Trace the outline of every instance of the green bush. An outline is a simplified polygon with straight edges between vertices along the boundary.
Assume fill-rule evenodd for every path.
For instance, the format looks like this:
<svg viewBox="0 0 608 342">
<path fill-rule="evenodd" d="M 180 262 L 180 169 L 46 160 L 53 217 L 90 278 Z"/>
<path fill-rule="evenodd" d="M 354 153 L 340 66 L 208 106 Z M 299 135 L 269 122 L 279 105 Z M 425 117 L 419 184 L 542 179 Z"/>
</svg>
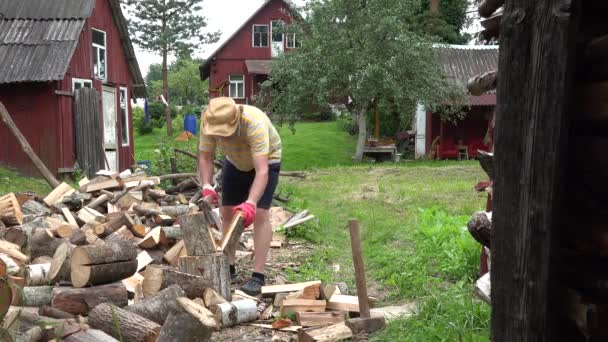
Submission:
<svg viewBox="0 0 608 342">
<path fill-rule="evenodd" d="M 143 108 L 137 107 L 133 107 L 133 122 L 136 129 L 139 135 L 143 135 L 148 134 L 152 132 L 154 127 L 150 122 L 145 122 L 145 114 Z"/>
</svg>

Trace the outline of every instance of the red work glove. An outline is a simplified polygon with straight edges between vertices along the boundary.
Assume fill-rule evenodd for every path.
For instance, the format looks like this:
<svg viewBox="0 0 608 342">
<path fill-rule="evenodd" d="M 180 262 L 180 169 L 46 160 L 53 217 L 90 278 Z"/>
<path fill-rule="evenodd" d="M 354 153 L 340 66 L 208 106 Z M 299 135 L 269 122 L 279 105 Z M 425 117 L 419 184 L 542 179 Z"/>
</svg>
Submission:
<svg viewBox="0 0 608 342">
<path fill-rule="evenodd" d="M 219 197 L 217 193 L 213 188 L 209 187 L 204 187 L 202 191 L 202 194 L 203 198 L 209 197 L 211 201 L 210 205 L 211 204 L 215 204 L 214 205 L 218 204 L 219 200 Z"/>
<path fill-rule="evenodd" d="M 256 208 L 253 203 L 247 202 L 245 202 L 240 205 L 235 207 L 232 211 L 236 214 L 239 210 L 242 215 L 244 219 L 244 223 L 245 227 L 247 227 L 253 223 L 255 218 Z"/>
</svg>

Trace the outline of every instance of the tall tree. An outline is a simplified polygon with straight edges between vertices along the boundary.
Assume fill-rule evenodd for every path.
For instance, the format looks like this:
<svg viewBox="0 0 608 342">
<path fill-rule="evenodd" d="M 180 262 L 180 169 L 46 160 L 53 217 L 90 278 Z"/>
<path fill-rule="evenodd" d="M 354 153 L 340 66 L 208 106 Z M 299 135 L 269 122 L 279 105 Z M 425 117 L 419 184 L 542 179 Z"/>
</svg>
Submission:
<svg viewBox="0 0 608 342">
<path fill-rule="evenodd" d="M 443 43 L 456 44 L 465 44 L 471 37 L 462 31 L 468 23 L 467 12 L 470 2 L 475 0 L 416 0 L 415 10 L 412 15 L 408 19 L 409 25 L 413 31 L 430 36 L 432 40 L 439 41 Z"/>
<path fill-rule="evenodd" d="M 169 73 L 168 78 L 169 90 L 169 94 L 171 98 L 172 104 L 184 106 L 187 105 L 205 105 L 207 102 L 207 93 L 208 85 L 207 81 L 200 82 L 199 67 L 203 62 L 195 59 L 194 60 L 189 57 L 183 57 L 172 63 L 168 68 Z M 148 84 L 149 91 L 152 96 L 157 96 L 163 93 L 162 80 L 159 79 Z"/>
<path fill-rule="evenodd" d="M 296 31 L 303 39 L 301 47 L 275 60 L 272 65 L 272 71 L 268 81 L 263 84 L 259 104 L 273 114 L 285 118 L 294 118 L 312 104 L 342 103 L 357 120 L 359 131 L 355 158 L 361 160 L 367 135 L 368 116 L 378 108 L 390 108 L 401 114 L 404 120 L 411 119 L 418 103 L 430 105 L 445 101 L 456 103 L 463 100 L 464 92 L 453 86 L 441 76 L 431 44 L 420 35 L 412 30 L 408 20 L 413 14 L 418 0 L 311 0 L 305 9 L 307 16 L 290 29 Z"/>
<path fill-rule="evenodd" d="M 162 64 L 156 63 L 150 65 L 145 79 L 146 85 L 149 86 L 155 81 L 162 81 Z"/>
<path fill-rule="evenodd" d="M 130 30 L 134 36 L 133 41 L 143 49 L 160 54 L 162 58 L 162 69 L 163 95 L 170 104 L 167 60 L 169 55 L 174 54 L 180 55 L 191 53 L 194 48 L 204 44 L 216 42 L 219 38 L 219 32 L 208 33 L 203 31 L 207 24 L 205 17 L 199 14 L 202 9 L 202 0 L 123 0 L 133 20 L 130 21 Z M 170 106 L 166 106 L 165 114 L 167 123 L 167 135 L 172 136 L 172 127 Z"/>
</svg>

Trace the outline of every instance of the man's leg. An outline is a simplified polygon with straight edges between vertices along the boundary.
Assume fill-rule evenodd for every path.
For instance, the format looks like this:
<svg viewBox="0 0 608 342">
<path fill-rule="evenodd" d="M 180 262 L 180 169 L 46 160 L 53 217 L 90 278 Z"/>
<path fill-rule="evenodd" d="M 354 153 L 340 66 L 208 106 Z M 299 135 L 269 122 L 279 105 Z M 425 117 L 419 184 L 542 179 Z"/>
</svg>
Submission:
<svg viewBox="0 0 608 342">
<path fill-rule="evenodd" d="M 233 211 L 234 206 L 221 206 L 220 208 L 220 212 L 222 223 L 222 232 L 224 236 L 227 232 L 234 216 Z M 232 255 L 228 255 L 229 264 L 231 265 L 235 265 L 236 255 L 236 249 L 235 249 L 233 254 Z"/>
<path fill-rule="evenodd" d="M 272 229 L 270 221 L 270 213 L 268 209 L 257 209 L 254 224 L 254 244 L 255 248 L 254 255 L 254 272 L 260 273 L 264 274 L 264 269 L 272 238 Z"/>
</svg>

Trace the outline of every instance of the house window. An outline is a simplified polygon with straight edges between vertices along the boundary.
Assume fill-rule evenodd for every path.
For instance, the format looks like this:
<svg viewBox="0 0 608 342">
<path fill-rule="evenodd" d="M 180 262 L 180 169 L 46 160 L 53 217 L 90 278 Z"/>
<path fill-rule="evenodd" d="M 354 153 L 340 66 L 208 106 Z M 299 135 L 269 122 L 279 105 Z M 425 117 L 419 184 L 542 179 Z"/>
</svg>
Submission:
<svg viewBox="0 0 608 342">
<path fill-rule="evenodd" d="M 107 77 L 107 61 L 106 38 L 106 32 L 95 29 L 92 30 L 93 54 L 94 78 L 105 80 Z"/>
<path fill-rule="evenodd" d="M 253 47 L 268 47 L 269 33 L 269 29 L 268 25 L 253 25 Z"/>
<path fill-rule="evenodd" d="M 126 87 L 120 87 L 120 106 L 121 128 L 122 146 L 129 146 L 130 141 L 129 138 L 129 123 L 128 100 L 128 92 Z"/>
<path fill-rule="evenodd" d="M 286 47 L 289 48 L 296 48 L 296 34 L 287 34 L 286 43 Z"/>
<path fill-rule="evenodd" d="M 85 88 L 91 88 L 93 87 L 92 82 L 92 80 L 76 78 L 73 78 L 72 81 L 72 90 L 73 92 L 78 89 Z"/>
<path fill-rule="evenodd" d="M 229 78 L 230 85 L 229 88 L 229 97 L 234 98 L 241 99 L 245 97 L 244 94 L 245 94 L 244 85 L 244 75 L 230 75 Z"/>
</svg>

